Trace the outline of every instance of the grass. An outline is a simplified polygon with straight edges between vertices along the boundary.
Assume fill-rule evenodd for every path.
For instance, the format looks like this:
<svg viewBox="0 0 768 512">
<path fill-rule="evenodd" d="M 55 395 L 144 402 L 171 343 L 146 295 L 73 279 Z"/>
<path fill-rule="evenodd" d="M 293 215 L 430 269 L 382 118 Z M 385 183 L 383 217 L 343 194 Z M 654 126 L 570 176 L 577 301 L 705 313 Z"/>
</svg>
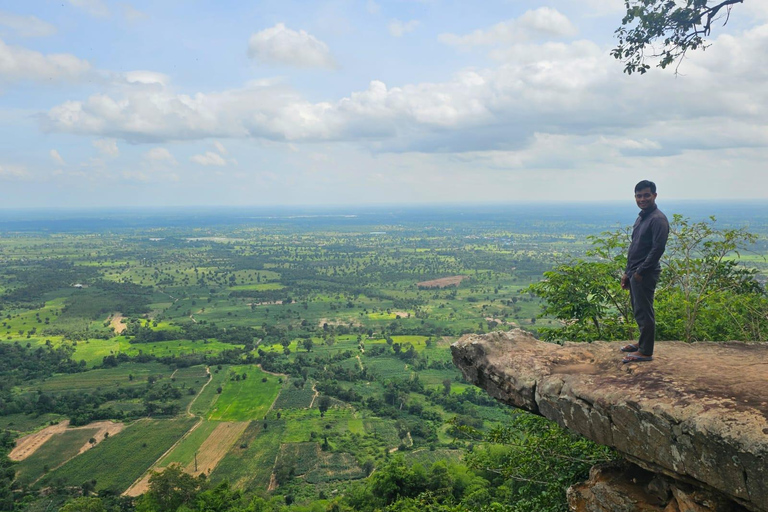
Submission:
<svg viewBox="0 0 768 512">
<path fill-rule="evenodd" d="M 146 472 L 165 451 L 194 424 L 195 420 L 190 417 L 166 420 L 143 419 L 132 424 L 119 434 L 106 439 L 90 450 L 68 462 L 56 470 L 48 474 L 37 484 L 41 487 L 54 484 L 78 486 L 85 481 L 97 478 L 96 491 L 104 490 L 116 493 L 121 493 Z"/>
<path fill-rule="evenodd" d="M 56 414 L 29 415 L 20 413 L 9 415 L 0 417 L 0 429 L 25 434 L 41 429 L 50 425 L 54 422 L 60 421 L 65 418 Z"/>
<path fill-rule="evenodd" d="M 257 367 L 250 365 L 241 365 L 226 367 L 227 380 L 220 384 L 224 389 L 208 414 L 208 419 L 224 421 L 245 421 L 263 418 L 272 405 L 282 386 L 278 381 L 278 377 L 264 372 Z M 232 376 L 240 376 L 244 374 L 248 375 L 245 380 L 234 380 Z"/>
<path fill-rule="evenodd" d="M 84 428 L 80 429 L 71 429 L 53 436 L 31 455 L 16 465 L 16 481 L 21 485 L 29 485 L 49 471 L 54 469 L 77 455 L 82 447 L 98 432 L 98 428 Z"/>
<path fill-rule="evenodd" d="M 115 368 L 97 369 L 82 373 L 56 375 L 50 378 L 34 382 L 27 387 L 52 392 L 59 392 L 68 391 L 72 392 L 81 391 L 90 391 L 95 389 L 104 390 L 122 387 L 137 387 L 146 385 L 147 379 L 151 375 L 169 378 L 173 371 L 167 366 L 160 363 L 125 363 Z"/>
<path fill-rule="evenodd" d="M 143 354 L 151 354 L 158 357 L 173 355 L 198 354 L 217 354 L 225 350 L 230 350 L 235 347 L 241 348 L 243 345 L 232 345 L 213 340 L 202 341 L 176 340 L 162 342 L 131 344 L 128 338 L 123 336 L 118 336 L 107 340 L 95 339 L 78 342 L 72 359 L 79 360 L 85 360 L 90 367 L 101 364 L 105 356 L 123 353 L 132 356 Z"/>
<path fill-rule="evenodd" d="M 278 283 L 261 283 L 259 284 L 254 284 L 236 285 L 229 288 L 230 290 L 235 291 L 244 291 L 242 290 L 255 291 L 284 290 L 284 286 Z"/>
</svg>

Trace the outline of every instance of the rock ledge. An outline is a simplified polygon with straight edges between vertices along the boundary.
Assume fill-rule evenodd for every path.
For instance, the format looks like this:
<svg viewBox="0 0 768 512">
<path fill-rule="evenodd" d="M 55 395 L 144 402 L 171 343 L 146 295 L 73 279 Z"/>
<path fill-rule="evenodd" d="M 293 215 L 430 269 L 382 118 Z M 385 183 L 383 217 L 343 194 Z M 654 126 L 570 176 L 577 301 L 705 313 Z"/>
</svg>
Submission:
<svg viewBox="0 0 768 512">
<path fill-rule="evenodd" d="M 465 336 L 452 346 L 453 361 L 469 380 L 502 402 L 543 416 L 598 443 L 615 448 L 630 461 L 647 470 L 716 494 L 721 494 L 751 511 L 768 512 L 768 344 L 657 342 L 655 361 L 648 363 L 621 364 L 620 342 L 570 343 L 559 345 L 539 341 L 520 329 L 508 332 Z"/>
</svg>

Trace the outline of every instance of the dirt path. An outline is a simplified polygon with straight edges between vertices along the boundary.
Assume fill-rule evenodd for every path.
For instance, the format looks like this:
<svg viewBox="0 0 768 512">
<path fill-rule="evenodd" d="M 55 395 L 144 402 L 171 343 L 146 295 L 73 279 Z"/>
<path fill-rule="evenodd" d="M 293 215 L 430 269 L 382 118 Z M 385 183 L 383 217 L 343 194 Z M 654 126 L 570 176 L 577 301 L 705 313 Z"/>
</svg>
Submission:
<svg viewBox="0 0 768 512">
<path fill-rule="evenodd" d="M 17 440 L 16 447 L 9 453 L 9 458 L 14 461 L 22 461 L 31 455 L 53 436 L 62 433 L 67 429 L 70 421 L 66 420 L 58 424 L 49 426 L 38 432 L 23 437 Z"/>
<path fill-rule="evenodd" d="M 316 388 L 315 386 L 317 385 L 313 384 L 312 389 L 314 392 L 314 394 L 311 402 L 308 408 L 309 409 L 311 409 L 316 399 L 319 395 L 319 393 Z"/>
<path fill-rule="evenodd" d="M 114 312 L 108 319 L 110 322 L 110 326 L 113 328 L 115 333 L 119 335 L 123 333 L 127 329 L 127 325 L 123 322 L 124 316 L 119 312 Z"/>
<path fill-rule="evenodd" d="M 249 421 L 243 422 L 230 422 L 220 423 L 202 444 L 197 452 L 197 465 L 193 462 L 187 465 L 184 470 L 187 474 L 198 475 L 202 473 L 210 474 L 217 465 L 244 432 L 249 424 Z"/>
</svg>

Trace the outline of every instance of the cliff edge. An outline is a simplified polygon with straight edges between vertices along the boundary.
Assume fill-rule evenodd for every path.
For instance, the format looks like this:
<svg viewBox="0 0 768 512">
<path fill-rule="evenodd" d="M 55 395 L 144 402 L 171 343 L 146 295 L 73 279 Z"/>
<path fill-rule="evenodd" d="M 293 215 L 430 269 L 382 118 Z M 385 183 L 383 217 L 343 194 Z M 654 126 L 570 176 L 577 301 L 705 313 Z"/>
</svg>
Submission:
<svg viewBox="0 0 768 512">
<path fill-rule="evenodd" d="M 542 342 L 520 329 L 508 332 L 465 336 L 452 346 L 453 361 L 468 380 L 502 402 L 543 416 L 600 444 L 613 447 L 633 463 L 648 471 L 713 497 L 726 497 L 733 502 L 733 510 L 743 507 L 754 512 L 768 512 L 768 344 L 657 342 L 655 358 L 652 362 L 621 364 L 620 342 L 570 343 L 560 345 Z M 646 510 L 681 510 L 678 499 L 676 508 L 662 504 Z M 603 510 L 598 506 L 582 508 L 572 503 L 572 510 Z M 699 510 L 732 510 L 725 505 Z M 671 488 L 667 494 L 671 497 L 679 488 Z"/>
</svg>

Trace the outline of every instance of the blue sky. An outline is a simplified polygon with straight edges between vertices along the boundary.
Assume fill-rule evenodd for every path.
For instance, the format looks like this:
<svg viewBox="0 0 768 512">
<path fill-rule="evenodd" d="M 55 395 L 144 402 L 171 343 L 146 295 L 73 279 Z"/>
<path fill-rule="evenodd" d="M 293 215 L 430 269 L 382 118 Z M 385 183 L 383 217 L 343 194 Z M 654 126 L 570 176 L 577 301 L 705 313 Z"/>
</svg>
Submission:
<svg viewBox="0 0 768 512">
<path fill-rule="evenodd" d="M 676 77 L 673 70 L 653 70 L 645 76 L 627 76 L 609 53 L 622 14 L 622 0 L 549 1 L 382 0 L 294 1 L 181 1 L 39 0 L 24 2 L 0 0 L 0 203 L 1 207 L 348 204 L 630 200 L 635 181 L 652 178 L 659 186 L 660 199 L 768 199 L 768 69 L 768 1 L 749 0 L 734 9 L 728 26 L 717 28 L 708 51 L 689 55 Z"/>
</svg>

